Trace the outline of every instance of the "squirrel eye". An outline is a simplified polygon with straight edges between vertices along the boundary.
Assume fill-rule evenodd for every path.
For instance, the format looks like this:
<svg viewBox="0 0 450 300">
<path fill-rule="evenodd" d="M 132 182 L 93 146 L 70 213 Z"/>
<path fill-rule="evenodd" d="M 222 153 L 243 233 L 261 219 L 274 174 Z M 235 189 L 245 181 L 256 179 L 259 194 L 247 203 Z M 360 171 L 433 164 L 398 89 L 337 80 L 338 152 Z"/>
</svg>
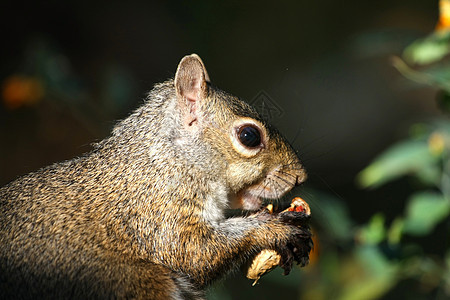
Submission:
<svg viewBox="0 0 450 300">
<path fill-rule="evenodd" d="M 269 138 L 266 132 L 264 125 L 258 121 L 251 118 L 243 117 L 236 119 L 230 127 L 230 137 L 232 145 L 235 151 L 242 156 L 246 158 L 250 158 L 256 156 L 262 150 L 266 149 L 268 144 Z"/>
<path fill-rule="evenodd" d="M 255 148 L 261 145 L 261 134 L 258 128 L 255 127 L 251 125 L 245 125 L 238 129 L 239 130 L 237 134 L 239 140 L 242 144 L 243 145 L 249 148 Z"/>
</svg>

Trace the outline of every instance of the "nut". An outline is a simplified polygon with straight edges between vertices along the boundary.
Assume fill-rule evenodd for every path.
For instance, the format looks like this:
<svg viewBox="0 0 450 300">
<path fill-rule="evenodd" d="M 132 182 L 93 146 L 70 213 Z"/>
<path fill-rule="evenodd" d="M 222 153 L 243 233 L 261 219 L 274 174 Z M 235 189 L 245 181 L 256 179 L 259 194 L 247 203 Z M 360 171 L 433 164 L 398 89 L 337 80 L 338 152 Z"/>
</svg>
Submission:
<svg viewBox="0 0 450 300">
<path fill-rule="evenodd" d="M 247 272 L 246 278 L 250 279 L 255 280 L 252 285 L 253 287 L 261 277 L 267 273 L 268 273 L 277 266 L 280 264 L 281 257 L 275 250 L 271 250 L 265 249 L 260 252 L 254 259 L 252 263 Z"/>
</svg>

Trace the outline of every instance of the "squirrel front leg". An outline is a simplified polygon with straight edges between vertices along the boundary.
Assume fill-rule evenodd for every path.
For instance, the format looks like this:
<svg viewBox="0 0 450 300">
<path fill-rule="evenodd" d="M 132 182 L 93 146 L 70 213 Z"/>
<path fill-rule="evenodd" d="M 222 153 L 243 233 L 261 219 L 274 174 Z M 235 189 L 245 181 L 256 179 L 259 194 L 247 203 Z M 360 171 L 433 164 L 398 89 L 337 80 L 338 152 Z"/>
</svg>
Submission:
<svg viewBox="0 0 450 300">
<path fill-rule="evenodd" d="M 256 229 L 264 234 L 258 243 L 269 245 L 262 250 L 275 250 L 280 256 L 280 261 L 279 266 L 283 268 L 285 275 L 289 274 L 294 262 L 303 267 L 309 263 L 309 254 L 313 246 L 309 224 L 310 215 L 304 212 L 294 211 L 284 211 L 275 215 L 269 214 L 265 210 L 249 218 L 254 217 L 261 220 L 270 220 L 266 225 L 269 231 L 262 229 Z M 270 232 L 272 235 L 266 233 Z"/>
<path fill-rule="evenodd" d="M 286 275 L 290 270 L 294 261 L 302 265 L 308 262 L 309 253 L 312 247 L 311 235 L 308 227 L 305 222 L 305 214 L 297 212 L 281 213 L 275 216 L 261 212 L 249 217 L 239 217 L 227 219 L 215 224 L 201 222 L 184 228 L 190 228 L 180 233 L 180 240 L 179 247 L 171 258 L 171 268 L 187 275 L 198 287 L 203 287 L 219 277 L 240 266 L 264 249 L 273 249 L 281 255 L 280 267 L 284 268 Z"/>
</svg>

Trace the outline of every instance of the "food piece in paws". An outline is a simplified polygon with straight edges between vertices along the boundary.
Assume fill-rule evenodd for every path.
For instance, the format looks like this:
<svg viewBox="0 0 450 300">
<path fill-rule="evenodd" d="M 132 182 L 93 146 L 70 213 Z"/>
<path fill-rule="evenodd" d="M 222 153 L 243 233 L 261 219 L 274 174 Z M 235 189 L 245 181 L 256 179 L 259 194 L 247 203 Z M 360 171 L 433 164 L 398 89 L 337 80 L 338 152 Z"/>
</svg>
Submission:
<svg viewBox="0 0 450 300">
<path fill-rule="evenodd" d="M 305 213 L 305 214 L 310 215 L 311 213 L 309 205 L 301 198 L 299 197 L 295 197 L 292 201 L 290 207 L 284 211 L 306 212 Z"/>
<path fill-rule="evenodd" d="M 264 275 L 268 273 L 277 266 L 278 266 L 281 260 L 281 256 L 274 250 L 265 249 L 260 252 L 253 260 L 251 266 L 248 268 L 246 277 L 251 280 L 255 280 L 252 285 L 254 286 L 260 278 Z"/>
<path fill-rule="evenodd" d="M 275 250 L 265 249 L 260 252 L 253 260 L 249 268 L 248 268 L 246 276 L 248 279 L 255 280 L 252 285 L 254 286 L 260 278 L 264 275 L 268 273 L 281 263 L 281 257 Z M 295 197 L 292 201 L 290 207 L 283 211 L 284 212 L 288 211 L 303 212 L 309 216 L 311 212 L 309 206 L 303 199 L 299 197 Z M 265 209 L 271 214 L 273 214 L 273 205 L 269 204 Z"/>
</svg>

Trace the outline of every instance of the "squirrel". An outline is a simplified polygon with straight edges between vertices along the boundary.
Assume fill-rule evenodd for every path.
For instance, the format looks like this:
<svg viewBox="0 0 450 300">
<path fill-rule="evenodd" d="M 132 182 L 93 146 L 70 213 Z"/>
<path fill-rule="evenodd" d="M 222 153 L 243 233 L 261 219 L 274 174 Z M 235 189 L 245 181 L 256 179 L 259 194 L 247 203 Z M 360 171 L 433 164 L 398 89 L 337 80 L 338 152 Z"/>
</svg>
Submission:
<svg viewBox="0 0 450 300">
<path fill-rule="evenodd" d="M 306 214 L 298 212 L 268 213 L 261 209 L 264 199 L 278 199 L 306 179 L 306 172 L 295 151 L 276 130 L 260 117 L 256 110 L 240 99 L 213 86 L 200 56 L 194 54 L 183 57 L 173 78 L 154 86 L 141 106 L 129 116 L 116 124 L 109 137 L 93 145 L 91 151 L 74 159 L 54 164 L 14 180 L 0 189 L 0 299 L 204 299 L 206 289 L 212 282 L 239 268 L 264 249 L 272 249 L 281 255 L 280 265 L 288 275 L 294 262 L 303 266 L 308 263 L 312 242 Z M 236 207 L 246 212 L 237 216 L 224 216 L 227 209 Z"/>
</svg>

